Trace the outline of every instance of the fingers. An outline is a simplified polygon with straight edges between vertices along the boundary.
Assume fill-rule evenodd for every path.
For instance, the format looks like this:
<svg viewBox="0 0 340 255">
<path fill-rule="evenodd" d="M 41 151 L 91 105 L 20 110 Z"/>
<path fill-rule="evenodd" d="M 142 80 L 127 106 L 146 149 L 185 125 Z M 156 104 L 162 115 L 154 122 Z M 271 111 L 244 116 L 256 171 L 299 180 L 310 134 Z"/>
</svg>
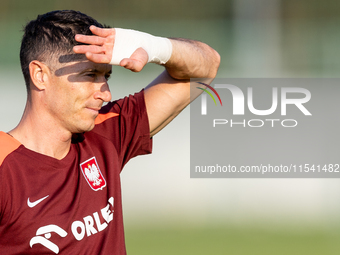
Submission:
<svg viewBox="0 0 340 255">
<path fill-rule="evenodd" d="M 93 26 L 91 26 L 90 29 L 94 35 L 88 35 L 78 34 L 75 36 L 75 40 L 81 43 L 88 44 L 86 45 L 78 45 L 73 47 L 73 52 L 80 54 L 85 54 L 88 59 L 96 63 L 108 63 L 111 61 L 112 53 L 114 42 L 114 37 L 115 33 L 114 29 L 105 29 Z"/>
<path fill-rule="evenodd" d="M 78 45 L 73 48 L 74 52 L 80 54 L 85 54 L 88 60 L 97 63 L 111 63 L 114 41 L 114 37 L 115 33 L 114 29 L 104 29 L 92 26 L 90 28 L 95 35 L 95 36 L 82 35 L 78 34 L 75 38 L 78 42 L 84 43 L 89 45 Z M 148 61 L 148 55 L 146 51 L 142 48 L 138 48 L 130 57 L 122 60 L 119 65 L 128 69 L 132 71 L 137 72 L 141 71 Z"/>
<path fill-rule="evenodd" d="M 76 45 L 78 46 L 74 46 L 73 49 L 74 52 L 80 54 L 85 54 L 86 52 L 90 52 L 94 54 L 106 53 L 104 48 L 100 46 L 90 45 Z"/>
<path fill-rule="evenodd" d="M 97 45 L 102 45 L 106 43 L 113 43 L 114 41 L 115 30 L 110 28 L 111 29 L 105 28 L 107 29 L 97 27 L 92 25 L 90 28 L 91 32 L 95 35 L 88 35 L 78 34 L 75 36 L 75 40 L 79 42 L 88 44 Z"/>
<path fill-rule="evenodd" d="M 102 45 L 106 42 L 106 38 L 101 37 L 97 36 L 90 36 L 88 35 L 78 34 L 75 36 L 75 40 L 81 43 L 96 45 Z"/>
<path fill-rule="evenodd" d="M 112 56 L 112 47 L 106 48 L 108 47 L 103 46 L 89 45 L 78 45 L 73 47 L 73 51 L 78 54 L 85 54 L 88 60 L 89 60 L 96 63 L 106 63 L 106 64 L 110 63 Z"/>
<path fill-rule="evenodd" d="M 75 37 L 76 41 L 87 44 L 88 45 L 78 45 L 73 47 L 73 51 L 78 54 L 86 54 L 87 59 L 93 62 L 98 63 L 110 63 L 111 60 L 114 41 L 113 31 L 102 31 L 103 29 L 91 26 L 91 30 L 94 30 L 98 35 L 93 36 L 77 34 Z M 101 36 L 107 34 L 109 35 L 106 38 Z"/>
<path fill-rule="evenodd" d="M 115 31 L 114 28 L 100 28 L 93 25 L 89 27 L 91 28 L 90 29 L 92 33 L 98 36 L 103 37 L 107 37 L 111 35 L 115 35 Z"/>
<path fill-rule="evenodd" d="M 100 54 L 94 54 L 90 52 L 86 52 L 86 58 L 91 61 L 95 63 L 105 64 L 109 63 L 111 59 L 108 55 Z"/>
</svg>

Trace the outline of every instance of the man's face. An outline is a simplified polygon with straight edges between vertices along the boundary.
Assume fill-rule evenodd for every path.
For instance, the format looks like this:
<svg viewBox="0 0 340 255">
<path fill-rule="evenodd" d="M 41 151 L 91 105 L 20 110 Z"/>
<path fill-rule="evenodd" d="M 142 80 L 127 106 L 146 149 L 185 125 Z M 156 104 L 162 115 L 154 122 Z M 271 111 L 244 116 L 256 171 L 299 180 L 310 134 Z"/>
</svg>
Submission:
<svg viewBox="0 0 340 255">
<path fill-rule="evenodd" d="M 111 73 L 111 66 L 107 64 L 98 64 L 85 60 L 80 61 L 76 61 L 63 64 L 57 64 L 55 69 L 51 71 L 51 81 L 50 85 L 46 91 L 46 105 L 50 114 L 52 114 L 53 118 L 60 127 L 72 133 L 80 133 L 92 130 L 94 127 L 94 121 L 103 103 L 111 100 L 111 95 L 107 81 Z"/>
</svg>

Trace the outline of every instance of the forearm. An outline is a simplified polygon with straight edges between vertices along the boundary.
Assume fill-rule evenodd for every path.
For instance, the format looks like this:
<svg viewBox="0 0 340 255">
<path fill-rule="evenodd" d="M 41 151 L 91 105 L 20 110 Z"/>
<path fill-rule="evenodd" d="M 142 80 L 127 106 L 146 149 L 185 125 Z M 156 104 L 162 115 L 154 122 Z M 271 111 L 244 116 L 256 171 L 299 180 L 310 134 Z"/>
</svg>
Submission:
<svg viewBox="0 0 340 255">
<path fill-rule="evenodd" d="M 209 46 L 201 42 L 184 39 L 170 39 L 172 44 L 172 53 L 171 57 L 168 62 L 164 65 L 171 77 L 181 80 L 185 79 L 196 78 L 215 78 L 220 62 L 220 57 L 218 53 L 213 49 Z"/>
</svg>

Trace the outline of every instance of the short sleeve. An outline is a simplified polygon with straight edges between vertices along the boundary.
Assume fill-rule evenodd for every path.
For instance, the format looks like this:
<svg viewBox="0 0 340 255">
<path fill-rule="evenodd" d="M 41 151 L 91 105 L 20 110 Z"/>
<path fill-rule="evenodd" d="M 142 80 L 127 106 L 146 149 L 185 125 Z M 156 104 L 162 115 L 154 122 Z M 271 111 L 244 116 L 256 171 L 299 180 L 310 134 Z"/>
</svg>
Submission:
<svg viewBox="0 0 340 255">
<path fill-rule="evenodd" d="M 149 124 L 144 97 L 144 89 L 138 93 L 131 95 L 119 100 L 111 102 L 102 108 L 99 115 L 96 120 L 96 125 L 93 131 L 94 132 L 111 141 L 114 145 L 120 158 L 122 159 L 122 166 L 126 164 L 128 160 L 138 155 L 148 154 L 152 152 L 152 138 L 150 138 L 150 133 Z"/>
</svg>

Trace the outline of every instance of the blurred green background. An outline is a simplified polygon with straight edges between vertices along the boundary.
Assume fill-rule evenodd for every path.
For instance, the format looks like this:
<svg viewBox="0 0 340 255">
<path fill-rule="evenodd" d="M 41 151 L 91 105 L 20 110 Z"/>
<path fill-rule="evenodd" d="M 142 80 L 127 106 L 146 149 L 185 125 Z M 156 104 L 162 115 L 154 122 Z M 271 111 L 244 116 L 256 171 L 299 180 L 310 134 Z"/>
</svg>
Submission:
<svg viewBox="0 0 340 255">
<path fill-rule="evenodd" d="M 338 179 L 329 180 L 321 179 L 208 179 L 189 179 L 189 113 L 187 108 L 176 120 L 154 138 L 154 155 L 132 159 L 122 173 L 123 196 L 127 249 L 129 254 L 262 254 L 309 254 L 337 254 L 340 249 L 339 241 L 340 183 Z M 20 119 L 25 103 L 25 90 L 19 63 L 19 48 L 24 24 L 39 14 L 58 9 L 73 9 L 81 11 L 108 25 L 139 30 L 162 36 L 191 38 L 208 43 L 220 53 L 222 60 L 218 76 L 222 78 L 231 77 L 276 77 L 339 77 L 340 65 L 340 34 L 339 27 L 340 1 L 300 0 L 185 0 L 180 1 L 150 0 L 141 1 L 133 0 L 118 1 L 102 0 L 0 0 L 0 77 L 0 130 L 9 131 Z M 160 66 L 148 65 L 140 74 L 133 73 L 114 66 L 110 87 L 115 99 L 138 90 L 145 86 L 163 70 Z"/>
</svg>

